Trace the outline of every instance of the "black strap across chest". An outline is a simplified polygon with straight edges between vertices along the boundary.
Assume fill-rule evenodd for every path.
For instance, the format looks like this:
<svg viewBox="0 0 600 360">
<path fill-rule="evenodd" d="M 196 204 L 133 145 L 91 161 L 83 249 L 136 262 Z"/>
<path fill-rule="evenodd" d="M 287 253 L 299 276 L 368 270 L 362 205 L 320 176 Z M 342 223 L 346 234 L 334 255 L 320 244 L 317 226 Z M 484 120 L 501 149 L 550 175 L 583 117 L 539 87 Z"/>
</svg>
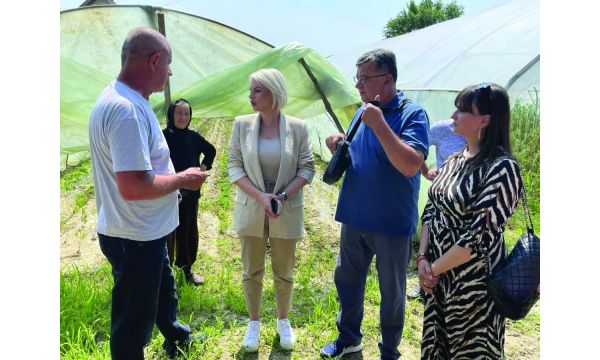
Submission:
<svg viewBox="0 0 600 360">
<path fill-rule="evenodd" d="M 385 114 L 391 112 L 395 110 L 401 110 L 409 99 L 408 98 L 404 98 L 403 100 L 399 102 L 397 106 L 393 108 L 382 108 L 380 107 L 380 103 L 377 101 L 370 101 L 369 103 L 381 108 L 383 113 Z M 356 121 L 349 134 L 347 135 L 346 140 L 348 142 L 352 141 L 353 138 L 362 120 L 362 113 L 361 115 L 357 121 Z"/>
</svg>

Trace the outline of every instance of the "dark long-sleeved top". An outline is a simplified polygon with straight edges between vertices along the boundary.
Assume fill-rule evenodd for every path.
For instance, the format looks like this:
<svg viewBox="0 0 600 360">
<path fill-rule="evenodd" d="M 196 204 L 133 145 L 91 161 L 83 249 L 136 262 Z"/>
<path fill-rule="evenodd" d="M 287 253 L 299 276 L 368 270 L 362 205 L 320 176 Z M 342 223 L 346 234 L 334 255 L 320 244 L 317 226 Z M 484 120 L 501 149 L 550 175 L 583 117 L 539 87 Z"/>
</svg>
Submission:
<svg viewBox="0 0 600 360">
<path fill-rule="evenodd" d="M 170 156 L 176 172 L 182 171 L 190 167 L 198 167 L 203 163 L 208 170 L 212 168 L 212 164 L 216 155 L 216 148 L 197 132 L 189 129 L 178 129 L 174 127 L 168 127 L 162 131 L 169 146 Z M 190 192 L 195 196 L 200 197 L 200 190 Z M 200 164 L 200 156 L 203 155 L 202 161 Z M 188 190 L 186 193 L 190 193 Z"/>
</svg>

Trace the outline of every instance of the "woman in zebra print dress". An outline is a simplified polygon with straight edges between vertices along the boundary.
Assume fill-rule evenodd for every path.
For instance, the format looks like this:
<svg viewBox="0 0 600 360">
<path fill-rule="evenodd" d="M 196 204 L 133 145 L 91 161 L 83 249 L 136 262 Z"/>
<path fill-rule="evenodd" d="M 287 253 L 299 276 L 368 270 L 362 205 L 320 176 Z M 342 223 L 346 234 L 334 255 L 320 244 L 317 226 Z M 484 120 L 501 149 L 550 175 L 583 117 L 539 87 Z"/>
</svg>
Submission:
<svg viewBox="0 0 600 360">
<path fill-rule="evenodd" d="M 455 101 L 457 110 L 452 115 L 455 133 L 465 137 L 467 144 L 466 148 L 448 158 L 429 189 L 429 199 L 422 216 L 422 231 L 417 263 L 420 284 L 426 292 L 421 359 L 503 359 L 505 319 L 494 310 L 486 289 L 486 248 L 490 257 L 492 268 L 498 265 L 507 255 L 503 234 L 504 227 L 508 218 L 515 210 L 522 187 L 522 181 L 517 163 L 510 155 L 511 151 L 509 136 L 510 108 L 507 92 L 497 84 L 482 84 L 477 86 L 470 86 L 460 92 Z"/>
</svg>

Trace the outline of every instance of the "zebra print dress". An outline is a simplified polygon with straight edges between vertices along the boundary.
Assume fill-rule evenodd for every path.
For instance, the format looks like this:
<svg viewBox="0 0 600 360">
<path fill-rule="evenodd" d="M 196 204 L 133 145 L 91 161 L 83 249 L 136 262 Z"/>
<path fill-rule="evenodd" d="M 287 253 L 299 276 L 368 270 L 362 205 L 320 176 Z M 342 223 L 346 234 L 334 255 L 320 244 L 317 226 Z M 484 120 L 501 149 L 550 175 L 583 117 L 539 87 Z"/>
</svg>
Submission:
<svg viewBox="0 0 600 360">
<path fill-rule="evenodd" d="M 503 359 L 505 318 L 499 315 L 492 307 L 491 301 L 488 297 L 485 282 L 485 248 L 489 252 L 492 268 L 507 257 L 503 233 L 507 219 L 515 210 L 523 184 L 518 166 L 512 158 L 497 159 L 505 153 L 499 148 L 492 165 L 480 167 L 468 172 L 466 168 L 465 150 L 449 158 L 434 180 L 429 190 L 429 199 L 421 219 L 424 224 L 430 224 L 429 244 L 427 256 L 431 262 L 439 258 L 455 244 L 472 249 L 471 257 L 469 261 L 442 274 L 432 295 L 427 295 L 425 303 L 421 359 Z M 481 178 L 487 174 L 486 179 Z"/>
</svg>

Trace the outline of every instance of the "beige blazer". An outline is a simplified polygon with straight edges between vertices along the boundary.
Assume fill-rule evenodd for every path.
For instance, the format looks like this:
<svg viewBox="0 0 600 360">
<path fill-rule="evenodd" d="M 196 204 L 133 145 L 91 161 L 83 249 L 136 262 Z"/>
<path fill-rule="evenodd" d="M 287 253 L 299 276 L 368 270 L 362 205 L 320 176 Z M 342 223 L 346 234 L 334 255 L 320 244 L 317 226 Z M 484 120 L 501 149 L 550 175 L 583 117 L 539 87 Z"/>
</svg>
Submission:
<svg viewBox="0 0 600 360">
<path fill-rule="evenodd" d="M 274 190 L 275 194 L 281 191 L 297 176 L 304 178 L 310 183 L 315 175 L 315 165 L 311 146 L 305 121 L 281 113 L 279 124 L 281 151 L 279 171 Z M 264 192 L 265 187 L 258 155 L 258 146 L 260 122 L 260 114 L 237 116 L 234 122 L 229 145 L 228 158 L 228 172 L 231 183 L 247 176 L 253 184 Z M 264 229 L 265 213 L 260 203 L 238 187 L 235 200 L 234 221 L 234 227 L 238 235 L 262 237 Z M 269 218 L 269 237 L 291 239 L 301 238 L 304 226 L 303 219 L 303 189 L 290 196 L 284 203 L 281 215 L 276 219 Z"/>
</svg>

